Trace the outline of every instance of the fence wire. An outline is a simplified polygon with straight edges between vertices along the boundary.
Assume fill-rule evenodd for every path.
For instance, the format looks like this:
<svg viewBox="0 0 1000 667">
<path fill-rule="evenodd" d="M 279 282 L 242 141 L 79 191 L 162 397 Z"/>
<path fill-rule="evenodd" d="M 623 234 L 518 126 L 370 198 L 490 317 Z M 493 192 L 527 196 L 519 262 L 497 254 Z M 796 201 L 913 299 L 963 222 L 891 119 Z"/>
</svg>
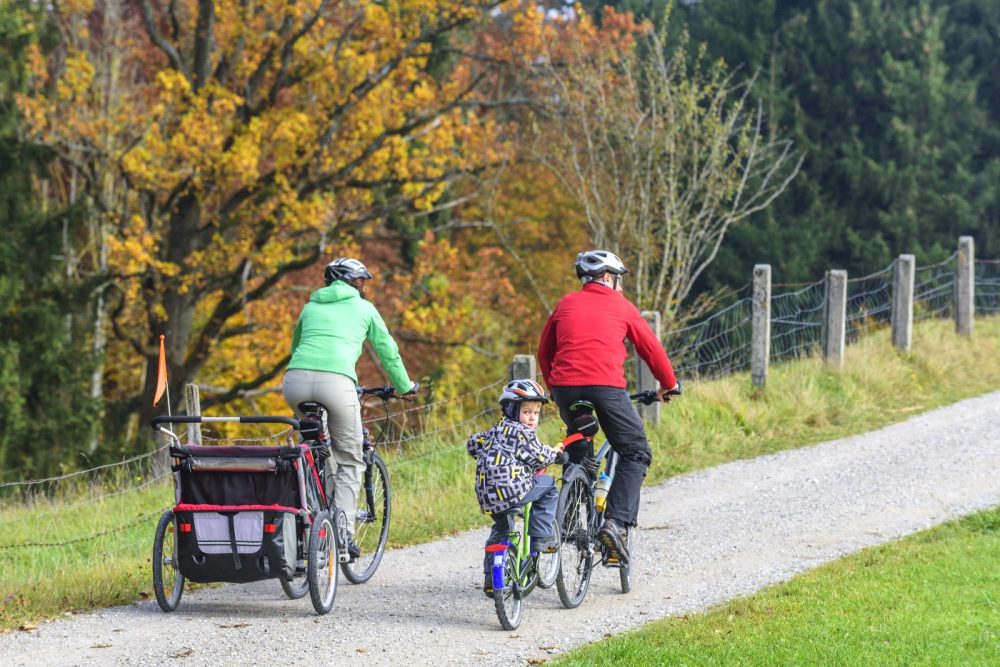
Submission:
<svg viewBox="0 0 1000 667">
<path fill-rule="evenodd" d="M 956 287 L 955 276 L 955 254 L 949 258 L 941 262 L 923 267 L 917 266 L 914 273 L 914 321 L 954 317 L 955 292 Z"/>
<path fill-rule="evenodd" d="M 807 356 L 822 344 L 825 282 L 821 280 L 794 290 L 771 296 L 771 360 L 775 362 Z"/>
<path fill-rule="evenodd" d="M 855 343 L 864 335 L 891 324 L 893 269 L 895 265 L 891 264 L 880 271 L 861 277 L 847 280 L 846 327 L 845 336 L 847 344 Z"/>
<path fill-rule="evenodd" d="M 688 378 L 695 377 L 706 379 L 730 374 L 737 371 L 749 368 L 752 330 L 751 315 L 752 299 L 743 298 L 702 321 L 692 325 L 666 332 L 662 337 L 664 346 L 668 350 L 675 373 L 680 377 Z"/>
<path fill-rule="evenodd" d="M 991 314 L 1000 313 L 1000 260 L 976 260 L 975 265 L 975 309 L 976 313 Z"/>
</svg>

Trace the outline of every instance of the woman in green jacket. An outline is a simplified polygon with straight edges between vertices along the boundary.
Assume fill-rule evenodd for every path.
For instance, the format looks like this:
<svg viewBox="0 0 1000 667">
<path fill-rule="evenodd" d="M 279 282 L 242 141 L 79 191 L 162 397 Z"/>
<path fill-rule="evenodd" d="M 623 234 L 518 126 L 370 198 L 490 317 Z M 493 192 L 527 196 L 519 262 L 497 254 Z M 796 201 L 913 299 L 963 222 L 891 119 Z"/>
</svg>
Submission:
<svg viewBox="0 0 1000 667">
<path fill-rule="evenodd" d="M 365 281 L 372 278 L 364 264 L 354 258 L 338 258 L 326 266 L 324 277 L 325 287 L 314 291 L 301 312 L 292 339 L 290 361 L 282 383 L 283 396 L 293 411 L 303 401 L 317 401 L 326 407 L 333 455 L 325 465 L 336 466 L 334 481 L 334 503 L 347 514 L 349 529 L 353 531 L 361 480 L 365 466 L 362 455 L 363 433 L 355 367 L 366 339 L 371 342 L 392 384 L 406 394 L 414 394 L 419 386 L 410 380 L 399 354 L 397 346 L 375 306 L 364 298 Z M 352 558 L 360 554 L 352 539 L 349 545 Z"/>
</svg>

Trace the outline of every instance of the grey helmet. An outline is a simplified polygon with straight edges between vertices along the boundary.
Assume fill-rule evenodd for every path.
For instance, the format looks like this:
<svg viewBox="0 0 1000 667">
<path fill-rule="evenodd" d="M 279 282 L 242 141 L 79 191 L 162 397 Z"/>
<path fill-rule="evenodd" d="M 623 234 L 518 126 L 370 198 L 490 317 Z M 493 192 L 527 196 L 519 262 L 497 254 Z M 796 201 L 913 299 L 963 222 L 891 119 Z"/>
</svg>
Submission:
<svg viewBox="0 0 1000 667">
<path fill-rule="evenodd" d="M 541 385 L 531 379 L 517 379 L 508 383 L 503 389 L 499 400 L 504 416 L 513 421 L 517 421 L 521 403 L 532 401 L 540 402 L 544 404 L 550 401 Z"/>
<path fill-rule="evenodd" d="M 324 274 L 324 281 L 326 286 L 337 280 L 341 280 L 348 283 L 361 279 L 367 280 L 372 278 L 372 274 L 367 269 L 365 265 L 357 259 L 341 257 L 332 261 L 326 266 Z"/>
<path fill-rule="evenodd" d="M 611 273 L 619 276 L 628 272 L 620 258 L 615 254 L 605 250 L 592 250 L 578 253 L 575 266 L 577 276 L 584 282 L 589 282 L 605 273 Z"/>
</svg>

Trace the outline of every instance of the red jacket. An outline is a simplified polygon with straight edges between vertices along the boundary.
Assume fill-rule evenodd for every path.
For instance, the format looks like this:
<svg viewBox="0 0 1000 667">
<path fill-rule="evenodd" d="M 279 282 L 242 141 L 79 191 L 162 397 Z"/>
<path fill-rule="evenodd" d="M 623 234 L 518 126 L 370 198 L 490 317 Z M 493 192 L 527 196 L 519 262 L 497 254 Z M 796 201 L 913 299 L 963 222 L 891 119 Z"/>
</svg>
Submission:
<svg viewBox="0 0 1000 667">
<path fill-rule="evenodd" d="M 598 386 L 627 387 L 623 368 L 627 353 L 624 341 L 626 337 L 633 342 L 639 355 L 649 366 L 654 376 L 663 388 L 673 388 L 677 382 L 670 362 L 661 344 L 637 308 L 620 293 L 602 284 L 592 282 L 584 285 L 582 289 L 564 296 L 557 305 L 544 327 L 538 349 L 538 360 L 546 386 Z"/>
</svg>

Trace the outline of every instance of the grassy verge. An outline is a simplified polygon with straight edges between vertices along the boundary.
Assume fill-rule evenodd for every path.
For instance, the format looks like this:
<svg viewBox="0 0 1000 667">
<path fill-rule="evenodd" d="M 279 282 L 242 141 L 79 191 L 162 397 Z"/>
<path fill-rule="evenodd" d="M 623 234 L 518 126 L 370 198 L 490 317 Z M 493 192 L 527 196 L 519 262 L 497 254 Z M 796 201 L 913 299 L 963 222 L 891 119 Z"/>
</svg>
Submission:
<svg viewBox="0 0 1000 667">
<path fill-rule="evenodd" d="M 877 332 L 848 348 L 844 371 L 833 372 L 813 358 L 773 366 L 766 392 L 753 392 L 746 372 L 711 382 L 690 383 L 684 396 L 663 409 L 662 424 L 649 430 L 655 458 L 646 483 L 654 483 L 677 473 L 862 432 L 902 420 L 921 411 L 1000 388 L 1000 318 L 978 319 L 973 339 L 958 339 L 950 322 L 926 322 L 916 325 L 913 352 L 900 355 L 889 346 L 888 331 Z M 169 505 L 173 491 L 167 483 L 95 502 L 81 501 L 0 511 L 0 630 L 62 613 L 124 602 L 150 594 L 149 558 L 157 509 Z M 405 454 L 387 455 L 394 494 L 391 540 L 394 546 L 418 543 L 485 523 L 472 494 L 472 461 L 463 448 L 468 434 L 462 430 L 412 444 Z M 25 542 L 56 543 L 122 526 L 128 527 L 90 540 L 57 546 L 9 549 L 4 547 Z M 557 418 L 542 424 L 541 435 L 544 442 L 557 441 L 561 428 Z"/>
<path fill-rule="evenodd" d="M 563 665 L 1000 665 L 1000 538 L 1000 509 L 952 522 L 887 545 L 868 549 L 746 598 L 738 599 L 706 613 L 654 622 L 640 630 L 573 651 L 556 662 Z"/>
</svg>

